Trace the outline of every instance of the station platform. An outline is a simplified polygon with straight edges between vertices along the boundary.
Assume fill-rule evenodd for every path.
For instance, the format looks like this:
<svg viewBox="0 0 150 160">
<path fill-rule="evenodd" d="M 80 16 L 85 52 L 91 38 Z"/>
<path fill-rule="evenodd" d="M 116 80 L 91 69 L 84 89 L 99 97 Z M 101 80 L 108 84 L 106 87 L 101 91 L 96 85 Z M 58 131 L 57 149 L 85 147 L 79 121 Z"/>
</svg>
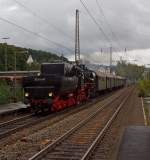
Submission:
<svg viewBox="0 0 150 160">
<path fill-rule="evenodd" d="M 17 102 L 19 103 L 12 103 L 8 104 L 0 105 L 0 116 L 7 115 L 19 112 L 19 111 L 23 111 L 27 109 L 26 105 L 21 102 Z"/>
<path fill-rule="evenodd" d="M 150 160 L 150 127 L 146 126 L 129 126 L 131 127 L 127 127 L 125 130 L 121 144 L 119 149 L 118 156 L 117 160 Z"/>
</svg>

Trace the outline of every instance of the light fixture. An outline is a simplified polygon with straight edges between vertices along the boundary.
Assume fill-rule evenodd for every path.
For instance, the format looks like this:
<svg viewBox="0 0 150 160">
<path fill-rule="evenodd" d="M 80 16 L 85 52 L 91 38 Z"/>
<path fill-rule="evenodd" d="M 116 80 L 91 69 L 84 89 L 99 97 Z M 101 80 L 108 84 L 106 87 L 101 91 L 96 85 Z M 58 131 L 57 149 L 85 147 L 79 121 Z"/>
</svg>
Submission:
<svg viewBox="0 0 150 160">
<path fill-rule="evenodd" d="M 53 93 L 51 92 L 47 94 L 49 95 L 47 96 L 52 97 Z"/>
<path fill-rule="evenodd" d="M 28 97 L 29 95 L 29 93 L 25 93 L 25 97 Z"/>
</svg>

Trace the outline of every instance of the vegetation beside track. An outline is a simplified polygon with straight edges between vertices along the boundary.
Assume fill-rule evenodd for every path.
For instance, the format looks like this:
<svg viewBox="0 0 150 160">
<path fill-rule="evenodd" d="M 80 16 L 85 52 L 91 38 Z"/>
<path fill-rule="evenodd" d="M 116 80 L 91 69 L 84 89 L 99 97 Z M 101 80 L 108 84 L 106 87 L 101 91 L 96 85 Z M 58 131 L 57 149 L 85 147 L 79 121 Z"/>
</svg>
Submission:
<svg viewBox="0 0 150 160">
<path fill-rule="evenodd" d="M 7 70 L 10 71 L 14 71 L 15 69 L 15 54 L 16 56 L 16 70 L 39 70 L 40 66 L 41 63 L 46 62 L 50 62 L 56 60 L 61 60 L 68 61 L 68 59 L 62 56 L 60 56 L 51 52 L 41 51 L 43 50 L 37 50 L 26 48 L 18 47 L 13 45 L 9 45 L 5 43 L 0 43 L 0 57 L 1 55 L 0 64 L 0 71 L 5 71 L 5 56 L 7 53 Z M 15 89 L 14 83 L 11 82 L 11 80 L 0 80 L 0 104 L 8 104 L 6 103 L 21 101 L 23 98 L 23 90 L 20 83 L 17 83 Z M 30 55 L 31 55 L 33 59 L 33 63 L 30 65 L 27 64 L 27 60 L 29 56 Z M 16 95 L 15 93 L 16 91 Z"/>
<path fill-rule="evenodd" d="M 56 53 L 48 52 L 40 50 L 34 50 L 34 49 L 18 47 L 13 45 L 9 45 L 5 43 L 0 43 L 0 57 L 1 55 L 0 64 L 0 71 L 5 71 L 5 56 L 3 55 L 7 54 L 7 67 L 8 71 L 10 71 L 14 70 L 15 66 L 15 52 L 16 54 L 16 65 L 17 63 L 16 69 L 19 70 L 38 70 L 41 63 L 46 62 L 50 62 L 56 60 L 61 60 L 68 61 L 68 59 L 61 55 L 60 56 Z M 33 59 L 33 61 L 32 65 L 28 65 L 27 62 L 27 58 L 28 60 L 29 55 L 31 55 Z"/>
<path fill-rule="evenodd" d="M 150 80 L 140 80 L 139 83 L 138 87 L 139 85 L 139 96 L 145 97 L 149 97 L 150 95 Z"/>
<path fill-rule="evenodd" d="M 127 77 L 125 78 L 132 82 L 137 82 L 140 78 L 141 80 L 142 75 L 144 71 L 144 66 L 139 66 L 135 64 L 128 63 L 125 61 L 121 61 L 117 63 L 116 70 L 115 70 L 117 75 L 124 77 Z"/>
<path fill-rule="evenodd" d="M 12 102 L 21 101 L 23 97 L 23 91 L 22 87 L 18 84 L 16 86 L 16 96 L 15 98 L 15 93 L 14 86 L 11 85 L 11 84 L 4 80 L 0 80 L 0 105 L 3 104 L 11 103 Z"/>
<path fill-rule="evenodd" d="M 9 102 L 10 94 L 10 89 L 9 85 L 7 85 L 6 81 L 0 81 L 0 104 L 4 104 Z"/>
</svg>

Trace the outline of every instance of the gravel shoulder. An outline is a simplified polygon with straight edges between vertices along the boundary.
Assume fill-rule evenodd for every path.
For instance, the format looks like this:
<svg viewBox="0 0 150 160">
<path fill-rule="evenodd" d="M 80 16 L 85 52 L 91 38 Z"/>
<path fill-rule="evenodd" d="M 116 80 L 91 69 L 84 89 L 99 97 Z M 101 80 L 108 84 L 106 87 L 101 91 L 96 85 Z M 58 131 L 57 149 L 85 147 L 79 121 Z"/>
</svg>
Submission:
<svg viewBox="0 0 150 160">
<path fill-rule="evenodd" d="M 125 128 L 129 126 L 143 126 L 144 124 L 144 120 L 143 113 L 142 109 L 141 98 L 138 97 L 138 92 L 137 88 L 135 88 L 132 94 L 123 108 L 120 113 L 116 120 L 113 124 L 112 127 L 108 133 L 107 137 L 106 135 L 107 141 L 104 137 L 104 147 L 103 145 L 104 149 L 106 145 L 108 149 L 107 154 L 104 159 L 107 160 L 115 160 L 117 159 L 117 155 L 118 151 L 121 141 L 124 131 Z"/>
<path fill-rule="evenodd" d="M 38 129 L 35 127 L 29 130 L 30 129 L 26 129 L 21 132 L 14 134 L 16 135 L 11 136 L 11 139 L 9 136 L 10 141 L 12 141 L 15 143 L 6 144 L 6 141 L 0 142 L 0 148 L 1 146 L 0 155 L 0 159 L 3 160 L 25 160 L 27 159 L 40 150 L 45 146 L 50 143 L 63 134 L 67 131 L 74 126 L 84 118 L 88 116 L 89 114 L 95 110 L 95 106 L 97 109 L 97 103 L 96 106 L 94 105 L 83 110 L 75 114 L 69 116 L 58 123 L 53 124 L 50 120 L 46 122 L 45 123 L 43 128 L 42 124 L 40 124 L 38 125 Z M 103 100 L 102 102 L 99 102 L 99 105 L 102 104 Z M 40 131 L 39 129 L 38 131 L 40 125 L 41 127 Z M 31 156 L 29 153 L 29 152 L 33 154 Z M 34 131 L 36 130 L 37 132 Z"/>
<path fill-rule="evenodd" d="M 133 93 L 128 101 L 125 106 L 118 118 L 121 119 L 120 124 L 121 128 L 120 126 L 120 133 L 118 133 L 118 138 L 116 140 L 116 147 L 115 145 L 114 150 L 111 155 L 109 159 L 110 160 L 115 160 L 117 159 L 117 155 L 118 151 L 121 141 L 125 128 L 129 126 L 143 126 L 144 124 L 144 119 L 142 107 L 141 99 L 142 98 L 138 97 L 138 89 L 135 89 Z"/>
</svg>

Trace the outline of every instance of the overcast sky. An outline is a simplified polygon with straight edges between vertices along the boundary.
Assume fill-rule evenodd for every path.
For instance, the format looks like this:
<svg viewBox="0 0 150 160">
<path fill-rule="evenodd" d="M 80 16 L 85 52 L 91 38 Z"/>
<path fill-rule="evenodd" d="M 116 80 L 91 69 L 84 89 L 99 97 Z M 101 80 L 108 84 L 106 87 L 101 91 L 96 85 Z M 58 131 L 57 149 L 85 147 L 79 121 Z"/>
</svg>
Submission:
<svg viewBox="0 0 150 160">
<path fill-rule="evenodd" d="M 150 56 L 150 1 L 146 0 L 82 0 L 96 20 L 99 26 L 103 30 L 103 34 L 92 20 L 79 0 L 0 0 L 0 41 L 4 43 L 3 37 L 11 37 L 6 43 L 14 44 L 25 47 L 55 52 L 62 53 L 73 60 L 74 54 L 75 9 L 80 9 L 80 34 L 81 52 L 84 59 L 97 63 L 108 63 L 109 57 L 109 51 L 108 47 L 112 45 L 114 53 L 113 54 L 113 61 L 118 60 L 120 57 L 133 63 L 144 64 L 149 64 Z M 124 48 L 127 48 L 127 53 L 124 52 Z M 103 47 L 103 53 L 99 52 Z M 18 26 L 14 26 L 15 23 Z"/>
</svg>

